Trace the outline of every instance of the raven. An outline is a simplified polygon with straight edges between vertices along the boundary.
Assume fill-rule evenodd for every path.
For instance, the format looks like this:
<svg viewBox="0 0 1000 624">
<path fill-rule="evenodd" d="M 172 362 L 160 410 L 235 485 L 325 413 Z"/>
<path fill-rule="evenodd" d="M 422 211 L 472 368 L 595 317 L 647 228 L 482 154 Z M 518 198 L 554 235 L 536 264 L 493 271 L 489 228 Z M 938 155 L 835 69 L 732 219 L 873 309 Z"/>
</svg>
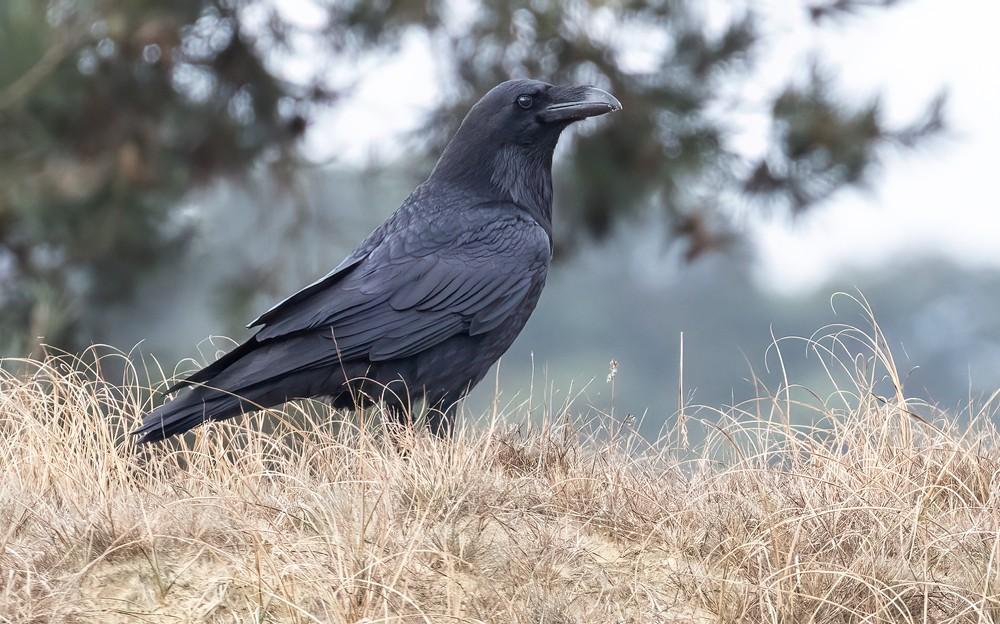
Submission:
<svg viewBox="0 0 1000 624">
<path fill-rule="evenodd" d="M 379 401 L 399 419 L 417 398 L 429 406 L 428 426 L 439 436 L 450 432 L 457 402 L 483 378 L 492 364 L 509 348 L 535 307 L 543 287 L 552 254 L 552 156 L 561 132 L 575 121 L 622 109 L 619 101 L 609 93 L 591 86 L 556 86 L 535 80 L 511 80 L 494 87 L 471 108 L 426 181 L 420 184 L 387 221 L 377 228 L 329 274 L 275 305 L 247 326 L 258 328 L 250 339 L 166 391 L 170 393 L 186 387 L 176 397 L 148 413 L 135 433 L 145 443 L 182 433 L 208 420 L 220 420 L 298 398 L 327 396 L 336 408 L 351 408 Z"/>
</svg>

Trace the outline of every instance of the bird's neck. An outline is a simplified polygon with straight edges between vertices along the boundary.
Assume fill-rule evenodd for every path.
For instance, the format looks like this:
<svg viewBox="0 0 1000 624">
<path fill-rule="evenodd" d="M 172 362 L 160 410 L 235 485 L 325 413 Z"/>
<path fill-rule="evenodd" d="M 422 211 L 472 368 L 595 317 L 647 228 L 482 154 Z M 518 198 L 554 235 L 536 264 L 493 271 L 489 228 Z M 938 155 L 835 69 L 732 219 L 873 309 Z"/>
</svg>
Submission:
<svg viewBox="0 0 1000 624">
<path fill-rule="evenodd" d="M 511 202 L 528 212 L 551 236 L 552 178 L 552 150 L 511 145 L 502 147 L 492 152 L 492 161 L 483 158 L 481 154 L 465 154 L 449 145 L 434 170 L 432 178 L 481 194 Z"/>
<path fill-rule="evenodd" d="M 551 175 L 552 153 L 545 151 L 529 151 L 517 146 L 508 146 L 495 153 L 490 182 L 495 188 L 516 204 L 530 211 L 536 208 L 550 212 L 552 199 L 552 179 Z M 546 219 L 551 220 L 548 214 Z"/>
</svg>

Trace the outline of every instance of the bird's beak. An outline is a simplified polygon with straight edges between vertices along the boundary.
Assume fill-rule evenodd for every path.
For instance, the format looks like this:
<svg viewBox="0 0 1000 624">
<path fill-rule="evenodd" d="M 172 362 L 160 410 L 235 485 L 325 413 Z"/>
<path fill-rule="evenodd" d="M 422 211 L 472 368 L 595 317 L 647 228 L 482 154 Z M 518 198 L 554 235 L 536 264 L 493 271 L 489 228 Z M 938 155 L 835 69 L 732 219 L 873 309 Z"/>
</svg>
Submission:
<svg viewBox="0 0 1000 624">
<path fill-rule="evenodd" d="M 550 92 L 553 102 L 540 113 L 541 120 L 548 123 L 559 122 L 573 122 L 589 117 L 597 116 L 621 110 L 622 106 L 619 100 L 607 91 L 591 86 L 577 86 L 573 87 L 557 87 Z"/>
</svg>

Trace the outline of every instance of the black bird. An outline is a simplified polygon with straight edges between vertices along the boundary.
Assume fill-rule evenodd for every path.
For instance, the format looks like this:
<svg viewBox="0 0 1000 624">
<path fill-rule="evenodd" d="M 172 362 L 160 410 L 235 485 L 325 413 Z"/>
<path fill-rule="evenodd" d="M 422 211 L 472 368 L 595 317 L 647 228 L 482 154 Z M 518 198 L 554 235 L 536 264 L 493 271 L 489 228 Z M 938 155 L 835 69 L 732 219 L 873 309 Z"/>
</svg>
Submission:
<svg viewBox="0 0 1000 624">
<path fill-rule="evenodd" d="M 247 341 L 167 391 L 192 386 L 148 414 L 136 432 L 142 442 L 157 441 L 187 431 L 207 420 L 220 420 L 297 398 L 328 396 L 335 407 L 348 408 L 379 401 L 400 418 L 416 399 L 424 398 L 432 431 L 442 435 L 450 430 L 457 402 L 484 377 L 491 365 L 508 349 L 534 310 L 544 284 L 552 253 L 552 156 L 561 132 L 575 121 L 621 109 L 616 97 L 590 86 L 555 86 L 534 80 L 512 80 L 496 86 L 472 107 L 426 181 L 419 185 L 397 210 L 329 274 L 282 301 L 247 326 L 259 328 Z"/>
</svg>

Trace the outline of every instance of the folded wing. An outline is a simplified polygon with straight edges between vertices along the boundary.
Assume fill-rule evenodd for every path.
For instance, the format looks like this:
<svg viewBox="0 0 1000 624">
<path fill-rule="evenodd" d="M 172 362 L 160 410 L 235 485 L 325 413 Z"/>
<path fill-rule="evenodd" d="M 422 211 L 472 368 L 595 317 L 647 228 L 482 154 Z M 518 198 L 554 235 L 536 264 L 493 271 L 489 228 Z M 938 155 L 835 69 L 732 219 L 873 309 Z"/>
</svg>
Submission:
<svg viewBox="0 0 1000 624">
<path fill-rule="evenodd" d="M 347 360 L 362 358 L 375 362 L 412 356 L 462 332 L 477 335 L 496 329 L 543 282 L 550 255 L 549 236 L 536 222 L 514 211 L 488 210 L 481 214 L 477 228 L 464 228 L 461 238 L 417 255 L 398 252 L 403 245 L 389 238 L 332 285 L 289 300 L 262 317 L 265 323 L 256 336 L 257 341 L 269 341 L 296 334 L 319 330 L 333 342 L 338 357 Z"/>
</svg>

